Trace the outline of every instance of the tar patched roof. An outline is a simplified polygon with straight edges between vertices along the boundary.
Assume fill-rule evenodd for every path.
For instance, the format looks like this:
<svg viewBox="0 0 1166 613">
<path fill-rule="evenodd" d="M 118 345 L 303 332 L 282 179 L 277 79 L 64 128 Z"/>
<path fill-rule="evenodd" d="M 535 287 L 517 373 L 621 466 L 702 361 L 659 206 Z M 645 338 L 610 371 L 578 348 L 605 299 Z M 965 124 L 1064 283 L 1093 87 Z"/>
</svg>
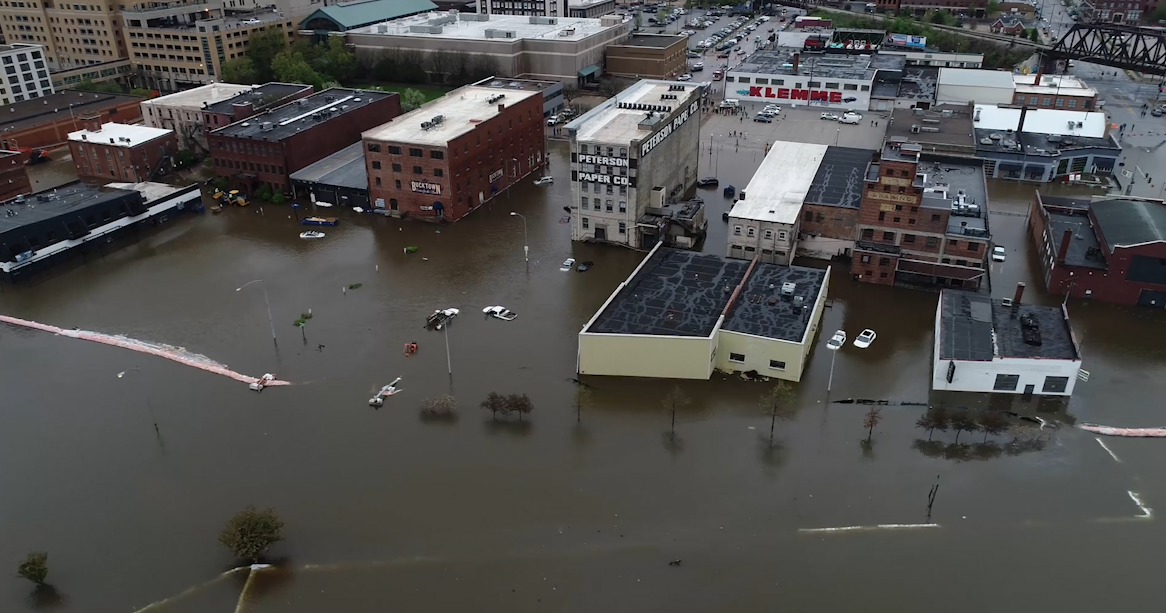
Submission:
<svg viewBox="0 0 1166 613">
<path fill-rule="evenodd" d="M 311 86 L 299 84 L 293 84 L 274 82 L 270 82 L 256 86 L 247 86 L 247 89 L 229 98 L 208 104 L 204 109 L 206 112 L 225 114 L 234 112 L 234 105 L 247 105 L 253 107 L 266 107 L 269 103 L 286 98 Z"/>
<path fill-rule="evenodd" d="M 817 144 L 775 141 L 744 191 L 744 199 L 737 201 L 730 210 L 730 217 L 786 224 L 793 224 L 800 212 L 802 204 L 810 192 L 813 180 L 829 146 Z"/>
<path fill-rule="evenodd" d="M 1115 199 L 1095 202 L 1090 206 L 1097 221 L 1102 235 L 1111 251 L 1117 247 L 1125 247 L 1149 243 L 1166 241 L 1166 205 L 1152 201 L 1127 199 Z"/>
<path fill-rule="evenodd" d="M 940 359 L 983 361 L 992 361 L 994 354 L 992 327 L 992 311 L 990 298 L 984 295 L 960 291 L 945 290 L 941 294 L 941 303 L 939 355 Z"/>
<path fill-rule="evenodd" d="M 872 150 L 835 146 L 829 146 L 819 165 L 804 202 L 808 204 L 817 204 L 858 209 L 861 201 L 865 173 L 876 152 Z"/>
<path fill-rule="evenodd" d="M 803 341 L 818 296 L 822 289 L 828 270 L 793 266 L 785 266 L 773 264 L 758 264 L 749 276 L 722 327 L 726 331 L 799 343 Z M 795 284 L 790 295 L 782 292 L 786 284 Z"/>
<path fill-rule="evenodd" d="M 1026 304 L 1006 306 L 1000 300 L 992 300 L 986 295 L 959 290 L 944 290 L 941 295 L 939 358 L 966 361 L 990 361 L 996 358 L 1080 359 L 1062 308 Z"/>
<path fill-rule="evenodd" d="M 366 0 L 325 6 L 316 10 L 300 22 L 301 27 L 307 27 L 308 23 L 316 19 L 327 19 L 335 23 L 342 30 L 350 30 L 358 27 L 437 9 L 437 5 L 429 0 Z"/>
<path fill-rule="evenodd" d="M 24 204 L 11 203 L 2 209 L 16 212 L 11 216 L 0 213 L 0 233 L 71 213 L 80 209 L 107 202 L 113 202 L 128 196 L 136 197 L 140 202 L 142 197 L 139 193 L 129 190 L 98 187 L 78 182 L 74 182 L 54 189 L 24 196 Z"/>
<path fill-rule="evenodd" d="M 1065 264 L 1106 270 L 1107 264 L 1101 251 L 1099 241 L 1088 217 L 1080 214 L 1072 215 L 1049 212 L 1047 232 L 1053 244 L 1053 250 L 1055 254 L 1059 254 L 1067 230 L 1072 233 L 1069 237 L 1069 246 L 1065 256 Z"/>
<path fill-rule="evenodd" d="M 398 95 L 394 93 L 342 88 L 333 88 L 250 117 L 213 131 L 212 136 L 244 138 L 277 142 L 289 137 L 300 131 L 324 125 L 330 120 L 388 97 Z"/>
<path fill-rule="evenodd" d="M 633 277 L 621 287 L 585 332 L 590 333 L 660 335 L 692 337 L 707 337 L 711 335 L 729 299 L 742 280 L 749 265 L 749 261 L 725 259 L 719 256 L 659 247 L 640 267 Z"/>
<path fill-rule="evenodd" d="M 13 103 L 4 107 L 4 111 L 0 115 L 0 134 L 59 120 L 63 118 L 78 117 L 85 114 L 98 112 L 106 114 L 115 107 L 131 102 L 137 104 L 145 99 L 139 96 L 84 92 L 73 90 L 66 90 L 32 99 Z"/>
</svg>

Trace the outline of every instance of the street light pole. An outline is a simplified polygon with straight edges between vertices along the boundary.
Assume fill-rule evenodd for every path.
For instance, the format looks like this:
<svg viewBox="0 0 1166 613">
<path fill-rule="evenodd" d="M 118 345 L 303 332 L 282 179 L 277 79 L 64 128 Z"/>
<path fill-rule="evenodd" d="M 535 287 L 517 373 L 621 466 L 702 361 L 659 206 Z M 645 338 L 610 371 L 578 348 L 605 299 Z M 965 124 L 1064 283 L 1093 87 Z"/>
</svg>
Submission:
<svg viewBox="0 0 1166 613">
<path fill-rule="evenodd" d="M 447 369 L 449 376 L 452 382 L 452 368 L 451 357 L 449 348 L 448 337 L 449 321 L 446 321 L 443 327 L 443 334 L 447 356 Z"/>
<path fill-rule="evenodd" d="M 529 272 L 529 244 L 527 226 L 527 221 L 525 216 L 512 211 L 509 215 L 513 216 L 517 216 L 521 218 L 523 222 L 524 234 L 524 256 L 526 263 L 527 269 Z"/>
<path fill-rule="evenodd" d="M 234 291 L 238 292 L 250 285 L 256 283 L 260 283 L 262 288 L 272 337 L 273 344 L 278 350 L 278 345 L 272 316 L 268 296 L 265 285 L 262 279 L 258 279 L 249 282 L 238 288 Z"/>
</svg>

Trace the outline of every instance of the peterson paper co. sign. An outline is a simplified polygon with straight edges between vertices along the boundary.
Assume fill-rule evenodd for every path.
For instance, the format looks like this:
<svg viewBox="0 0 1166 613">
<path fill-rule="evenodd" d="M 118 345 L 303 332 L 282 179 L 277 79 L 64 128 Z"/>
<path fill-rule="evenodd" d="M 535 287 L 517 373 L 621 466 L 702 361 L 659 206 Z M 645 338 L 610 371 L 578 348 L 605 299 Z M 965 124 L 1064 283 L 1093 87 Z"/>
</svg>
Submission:
<svg viewBox="0 0 1166 613">
<path fill-rule="evenodd" d="M 641 149 L 640 156 L 645 157 L 655 147 L 661 143 L 674 131 L 680 128 L 687 120 L 699 114 L 700 105 L 699 101 L 692 103 L 689 108 L 682 111 L 666 126 L 641 144 Z"/>
<path fill-rule="evenodd" d="M 434 195 L 441 195 L 441 185 L 422 181 L 413 180 L 411 183 L 411 190 L 418 193 Z"/>
</svg>

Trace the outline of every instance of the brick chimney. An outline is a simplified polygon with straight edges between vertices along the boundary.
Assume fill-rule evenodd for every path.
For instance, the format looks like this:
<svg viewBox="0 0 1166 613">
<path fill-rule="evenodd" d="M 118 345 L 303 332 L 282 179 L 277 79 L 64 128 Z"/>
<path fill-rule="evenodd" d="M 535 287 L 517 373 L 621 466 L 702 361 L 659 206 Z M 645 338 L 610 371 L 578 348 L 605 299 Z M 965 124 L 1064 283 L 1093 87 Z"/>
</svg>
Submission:
<svg viewBox="0 0 1166 613">
<path fill-rule="evenodd" d="M 499 104 L 497 106 L 499 114 L 503 113 L 505 106 L 504 104 Z"/>
<path fill-rule="evenodd" d="M 1066 229 L 1063 234 L 1061 242 L 1058 249 L 1057 262 L 1064 264 L 1066 259 L 1067 253 L 1070 247 L 1074 234 L 1072 229 Z"/>
<path fill-rule="evenodd" d="M 799 73 L 798 72 L 800 61 L 800 53 L 794 53 L 791 60 L 792 65 L 791 74 L 795 75 Z"/>
<path fill-rule="evenodd" d="M 1013 306 L 1014 308 L 1018 307 L 1022 304 L 1022 300 L 1025 289 L 1026 286 L 1024 282 L 1018 282 L 1014 295 L 1013 300 Z"/>
<path fill-rule="evenodd" d="M 99 113 L 92 113 L 79 116 L 81 122 L 82 128 L 91 132 L 100 132 L 102 123 L 101 118 Z"/>
</svg>

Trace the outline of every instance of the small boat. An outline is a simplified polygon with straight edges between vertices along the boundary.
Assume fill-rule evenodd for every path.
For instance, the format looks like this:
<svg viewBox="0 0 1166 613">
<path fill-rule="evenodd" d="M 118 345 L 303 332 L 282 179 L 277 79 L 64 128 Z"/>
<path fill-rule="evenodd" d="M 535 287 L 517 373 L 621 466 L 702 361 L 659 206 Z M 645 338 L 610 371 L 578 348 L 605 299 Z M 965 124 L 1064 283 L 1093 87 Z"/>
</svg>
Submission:
<svg viewBox="0 0 1166 613">
<path fill-rule="evenodd" d="M 460 311 L 456 308 L 436 309 L 431 315 L 427 317 L 425 326 L 426 328 L 440 330 L 449 323 L 452 319 L 458 315 Z"/>
<path fill-rule="evenodd" d="M 260 393 L 268 384 L 276 379 L 276 375 L 268 373 L 249 385 L 249 389 Z"/>
<path fill-rule="evenodd" d="M 301 225 L 324 226 L 334 226 L 338 225 L 339 221 L 336 217 L 306 217 L 300 220 Z"/>
<path fill-rule="evenodd" d="M 575 262 L 575 258 L 567 258 L 563 263 L 560 268 L 561 271 L 570 271 L 574 266 Z"/>
<path fill-rule="evenodd" d="M 577 268 L 577 272 L 585 272 L 591 268 L 595 264 L 591 261 L 584 261 L 579 264 Z"/>
<path fill-rule="evenodd" d="M 300 239 L 317 239 L 325 237 L 325 233 L 317 231 L 306 231 L 299 234 Z"/>
<path fill-rule="evenodd" d="M 506 321 L 511 321 L 517 318 L 517 314 L 501 306 L 488 306 L 483 309 L 483 313 L 489 316 Z"/>
<path fill-rule="evenodd" d="M 551 184 L 554 180 L 552 176 L 547 175 L 540 178 L 534 181 L 534 185 L 540 185 Z"/>
<path fill-rule="evenodd" d="M 401 381 L 401 377 L 398 377 L 391 383 L 382 387 L 373 397 L 369 399 L 369 406 L 378 407 L 383 406 L 384 398 L 398 393 L 403 390 L 397 388 L 395 385 Z"/>
</svg>

